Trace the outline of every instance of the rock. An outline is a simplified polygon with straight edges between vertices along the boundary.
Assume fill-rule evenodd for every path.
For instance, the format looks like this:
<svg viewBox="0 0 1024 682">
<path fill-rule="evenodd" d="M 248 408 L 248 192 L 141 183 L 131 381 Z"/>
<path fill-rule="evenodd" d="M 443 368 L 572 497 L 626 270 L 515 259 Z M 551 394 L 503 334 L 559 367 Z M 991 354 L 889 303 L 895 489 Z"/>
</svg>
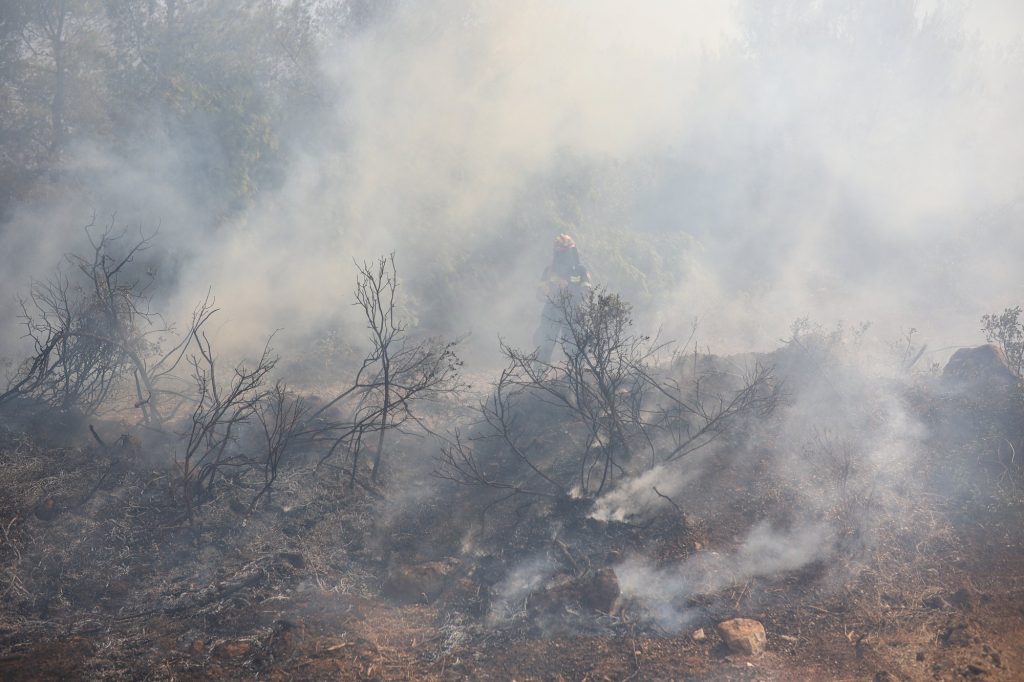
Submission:
<svg viewBox="0 0 1024 682">
<path fill-rule="evenodd" d="M 719 623 L 717 627 L 718 632 L 731 652 L 744 655 L 758 655 L 764 651 L 766 643 L 766 634 L 764 626 L 756 620 L 743 618 L 736 618 Z"/>
<path fill-rule="evenodd" d="M 391 569 L 383 585 L 383 593 L 387 596 L 402 601 L 415 603 L 432 602 L 442 593 L 449 577 L 459 563 L 454 560 L 436 561 L 395 567 Z"/>
<path fill-rule="evenodd" d="M 969 348 L 961 348 L 954 353 L 943 370 L 942 380 L 949 385 L 986 390 L 993 389 L 1001 392 L 1014 389 L 1019 385 L 1021 378 L 1011 369 L 1003 351 L 993 344 Z"/>
<path fill-rule="evenodd" d="M 699 628 L 692 633 L 692 639 L 696 642 L 703 642 L 707 640 L 707 636 L 703 628 Z"/>
</svg>

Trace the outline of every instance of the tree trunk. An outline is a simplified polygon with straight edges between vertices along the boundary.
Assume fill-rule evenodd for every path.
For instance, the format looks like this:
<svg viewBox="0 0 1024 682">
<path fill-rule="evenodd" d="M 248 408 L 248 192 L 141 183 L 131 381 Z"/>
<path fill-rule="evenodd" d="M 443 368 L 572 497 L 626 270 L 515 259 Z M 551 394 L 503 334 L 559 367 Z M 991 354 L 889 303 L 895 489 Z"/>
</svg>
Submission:
<svg viewBox="0 0 1024 682">
<path fill-rule="evenodd" d="M 385 433 L 388 423 L 390 408 L 390 378 L 388 374 L 389 369 L 385 363 L 384 395 L 383 406 L 380 429 L 374 463 L 371 474 L 371 478 L 375 483 L 377 482 L 380 468 L 383 457 L 383 445 Z"/>
<path fill-rule="evenodd" d="M 51 106 L 51 119 L 52 127 L 51 152 L 59 152 L 64 142 L 65 133 L 64 122 L 66 79 L 66 59 L 65 26 L 67 11 L 67 0 L 59 0 L 56 6 L 55 26 L 51 35 L 51 40 L 55 69 L 54 91 Z"/>
</svg>

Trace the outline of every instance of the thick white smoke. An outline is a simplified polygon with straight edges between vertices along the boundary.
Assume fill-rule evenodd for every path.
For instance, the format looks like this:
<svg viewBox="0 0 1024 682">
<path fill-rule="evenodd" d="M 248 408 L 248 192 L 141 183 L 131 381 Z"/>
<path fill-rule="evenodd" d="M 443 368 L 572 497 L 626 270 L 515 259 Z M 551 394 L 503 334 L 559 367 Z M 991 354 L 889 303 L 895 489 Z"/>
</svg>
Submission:
<svg viewBox="0 0 1024 682">
<path fill-rule="evenodd" d="M 749 579 L 797 569 L 822 556 L 822 546 L 828 544 L 830 532 L 826 526 L 818 524 L 784 531 L 775 529 L 765 522 L 751 529 L 738 548 L 732 553 L 703 552 L 679 564 L 659 568 L 653 567 L 645 557 L 633 556 L 614 568 L 619 580 L 622 596 L 635 602 L 662 628 L 671 632 L 678 632 L 701 617 L 700 610 L 686 608 L 678 601 L 690 596 L 713 594 L 731 585 L 740 584 Z"/>
<path fill-rule="evenodd" d="M 1024 139 L 1016 133 L 1024 111 L 1020 6 L 1009 0 L 972 3 L 826 0 L 817 2 L 647 3 L 639 7 L 619 2 L 485 2 L 397 3 L 365 28 L 321 45 L 322 77 L 331 112 L 296 130 L 282 187 L 258 198 L 239 216 L 198 191 L 184 161 L 206 150 L 165 136 L 131 142 L 129 154 L 82 143 L 68 151 L 75 189 L 17 212 L 2 233 L 9 292 L 51 268 L 94 209 L 102 217 L 117 211 L 121 222 L 160 227 L 165 250 L 176 257 L 172 317 L 178 317 L 211 286 L 223 311 L 221 348 L 245 352 L 277 327 L 297 337 L 350 314 L 351 261 L 396 250 L 412 309 L 449 318 L 419 320 L 490 346 L 498 333 L 525 344 L 537 313 L 532 283 L 545 263 L 554 233 L 572 231 L 597 279 L 637 300 L 644 323 L 677 332 L 698 315 L 705 341 L 721 351 L 773 346 L 794 318 L 870 320 L 887 336 L 914 325 L 940 345 L 975 341 L 978 316 L 1022 299 L 1020 268 Z M 454 300 L 433 306 L 439 282 Z"/>
</svg>

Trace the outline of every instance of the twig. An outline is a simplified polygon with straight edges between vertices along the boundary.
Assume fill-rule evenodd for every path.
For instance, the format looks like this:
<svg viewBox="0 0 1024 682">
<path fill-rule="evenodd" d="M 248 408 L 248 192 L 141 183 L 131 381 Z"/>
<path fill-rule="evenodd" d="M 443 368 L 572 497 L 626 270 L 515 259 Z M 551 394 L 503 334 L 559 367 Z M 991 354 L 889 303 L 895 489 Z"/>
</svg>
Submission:
<svg viewBox="0 0 1024 682">
<path fill-rule="evenodd" d="M 99 435 L 92 424 L 89 425 L 89 430 L 93 437 L 99 444 L 102 447 L 106 450 L 110 450 L 107 445 Z"/>
<path fill-rule="evenodd" d="M 683 512 L 679 505 L 673 501 L 670 497 L 662 493 L 654 486 L 652 486 L 652 490 L 661 498 L 665 499 L 667 501 L 676 509 L 678 513 L 683 514 Z"/>
<path fill-rule="evenodd" d="M 579 575 L 579 568 L 577 563 L 573 558 L 567 546 L 561 541 L 556 538 L 553 542 L 554 546 L 559 550 L 560 555 L 570 567 L 575 575 Z"/>
</svg>

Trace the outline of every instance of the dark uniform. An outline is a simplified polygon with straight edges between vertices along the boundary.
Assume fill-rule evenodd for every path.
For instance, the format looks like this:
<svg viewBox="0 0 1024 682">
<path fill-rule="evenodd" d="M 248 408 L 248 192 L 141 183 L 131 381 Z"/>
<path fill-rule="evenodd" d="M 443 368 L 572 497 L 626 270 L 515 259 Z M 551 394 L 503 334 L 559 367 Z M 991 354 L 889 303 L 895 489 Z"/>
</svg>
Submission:
<svg viewBox="0 0 1024 682">
<path fill-rule="evenodd" d="M 590 275 L 581 261 L 574 242 L 568 235 L 560 235 L 555 244 L 555 249 L 552 263 L 544 271 L 537 297 L 545 302 L 541 322 L 534 335 L 534 344 L 537 349 L 537 362 L 544 364 L 550 363 L 556 343 L 572 341 L 567 336 L 567 323 L 564 317 L 563 302 L 566 298 L 573 304 L 579 303 L 591 286 Z"/>
</svg>

